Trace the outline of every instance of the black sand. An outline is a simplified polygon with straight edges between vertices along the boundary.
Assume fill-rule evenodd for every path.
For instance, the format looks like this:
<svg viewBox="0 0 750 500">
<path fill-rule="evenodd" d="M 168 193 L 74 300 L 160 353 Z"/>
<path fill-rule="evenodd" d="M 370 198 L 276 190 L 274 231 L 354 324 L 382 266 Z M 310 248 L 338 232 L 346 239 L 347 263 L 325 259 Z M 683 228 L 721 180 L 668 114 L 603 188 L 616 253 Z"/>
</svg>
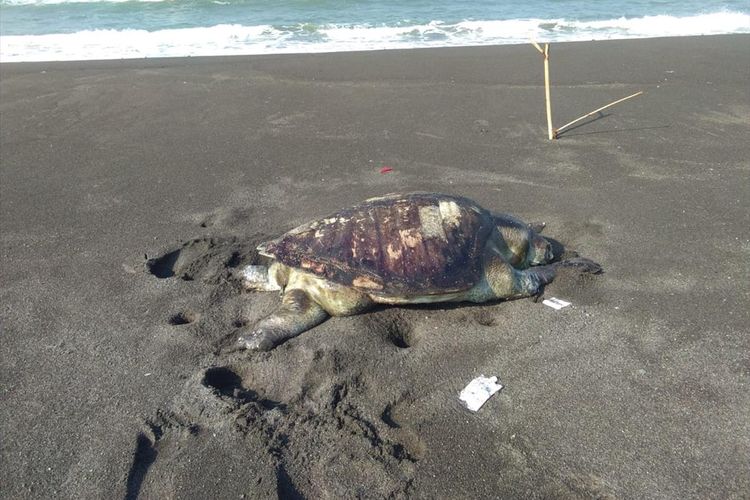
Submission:
<svg viewBox="0 0 750 500">
<path fill-rule="evenodd" d="M 316 55 L 1 65 L 1 194 L 0 495 L 5 498 L 211 498 L 491 497 L 747 498 L 750 490 L 750 341 L 748 336 L 750 259 L 750 36 L 712 37 L 562 44 L 552 46 L 553 99 L 556 125 L 640 89 L 647 92 L 550 142 L 546 138 L 540 56 L 529 46 Z M 436 190 L 469 196 L 488 208 L 548 223 L 545 233 L 604 266 L 606 274 L 586 280 L 563 274 L 545 293 L 574 303 L 559 313 L 531 299 L 472 307 L 393 308 L 329 321 L 267 354 L 219 354 L 239 328 L 272 311 L 277 295 L 240 293 L 230 270 L 254 260 L 253 245 L 300 223 L 371 196 L 402 190 Z M 459 389 L 480 373 L 499 376 L 505 388 L 474 415 L 458 405 Z"/>
</svg>

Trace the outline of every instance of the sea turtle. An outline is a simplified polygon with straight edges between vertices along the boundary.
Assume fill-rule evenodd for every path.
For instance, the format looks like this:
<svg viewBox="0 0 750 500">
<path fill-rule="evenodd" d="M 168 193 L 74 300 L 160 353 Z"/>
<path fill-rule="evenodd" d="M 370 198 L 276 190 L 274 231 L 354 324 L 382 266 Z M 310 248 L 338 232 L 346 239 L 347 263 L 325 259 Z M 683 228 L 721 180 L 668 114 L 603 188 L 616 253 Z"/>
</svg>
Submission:
<svg viewBox="0 0 750 500">
<path fill-rule="evenodd" d="M 279 309 L 242 333 L 237 342 L 240 349 L 267 350 L 321 323 L 330 316 L 343 316 L 361 313 L 376 304 L 403 304 L 468 301 L 478 303 L 493 300 L 537 295 L 554 277 L 558 267 L 573 267 L 581 272 L 598 273 L 602 267 L 588 259 L 576 258 L 555 262 L 551 244 L 531 226 L 509 215 L 494 215 L 467 198 L 445 194 L 420 192 L 377 197 L 296 228 L 274 240 L 262 244 L 257 248 L 260 254 L 271 259 L 269 266 L 248 266 L 242 275 L 246 288 L 254 290 L 282 290 L 282 300 Z"/>
</svg>

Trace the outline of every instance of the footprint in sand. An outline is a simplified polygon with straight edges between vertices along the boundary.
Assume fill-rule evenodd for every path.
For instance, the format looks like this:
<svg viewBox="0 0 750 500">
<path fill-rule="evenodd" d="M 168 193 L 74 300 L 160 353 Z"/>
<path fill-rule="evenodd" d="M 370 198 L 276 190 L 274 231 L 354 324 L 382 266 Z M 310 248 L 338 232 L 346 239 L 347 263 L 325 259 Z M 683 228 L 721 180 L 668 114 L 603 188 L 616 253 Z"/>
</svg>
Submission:
<svg viewBox="0 0 750 500">
<path fill-rule="evenodd" d="M 420 342 L 421 338 L 409 317 L 409 311 L 396 308 L 388 308 L 381 311 L 375 311 L 363 317 L 363 320 L 367 329 L 376 335 L 383 336 L 392 344 L 400 349 L 405 349 L 416 346 Z"/>
<path fill-rule="evenodd" d="M 233 228 L 245 226 L 250 222 L 255 210 L 251 208 L 242 207 L 244 208 L 224 208 L 218 209 L 208 215 L 203 217 L 199 225 L 202 228 L 211 228 L 216 227 L 229 228 Z"/>
<path fill-rule="evenodd" d="M 177 248 L 170 250 L 158 257 L 148 259 L 145 265 L 149 273 L 158 278 L 165 279 L 176 277 L 186 281 L 199 280 L 209 283 L 215 283 L 229 276 L 232 270 L 242 265 L 255 264 L 258 258 L 255 241 L 247 241 L 232 237 L 226 238 L 200 238 L 189 241 Z"/>
<path fill-rule="evenodd" d="M 175 313 L 171 316 L 168 321 L 170 325 L 177 326 L 185 325 L 189 324 L 194 323 L 200 318 L 200 314 L 195 312 L 191 310 L 186 310 Z"/>
<path fill-rule="evenodd" d="M 387 421 L 371 414 L 356 401 L 362 389 L 358 376 L 337 376 L 339 364 L 319 359 L 310 369 L 323 367 L 329 376 L 316 378 L 318 385 L 312 390 L 300 392 L 293 381 L 265 380 L 279 371 L 274 359 L 265 359 L 265 367 L 248 365 L 246 359 L 242 364 L 207 367 L 193 376 L 168 408 L 158 412 L 136 436 L 133 460 L 128 474 L 126 498 L 158 496 L 179 496 L 195 486 L 194 474 L 190 475 L 190 458 L 210 455 L 216 458 L 209 466 L 218 468 L 213 477 L 224 484 L 237 483 L 237 491 L 250 497 L 274 495 L 284 498 L 314 497 L 337 491 L 366 491 L 377 497 L 404 496 L 414 473 L 414 463 L 424 455 L 424 448 L 416 434 L 405 427 L 398 403 L 382 411 L 389 414 Z M 328 472 L 340 468 L 350 469 L 352 462 L 359 464 L 347 487 L 340 483 L 341 478 Z M 267 394 L 264 385 L 271 387 L 289 400 Z"/>
</svg>

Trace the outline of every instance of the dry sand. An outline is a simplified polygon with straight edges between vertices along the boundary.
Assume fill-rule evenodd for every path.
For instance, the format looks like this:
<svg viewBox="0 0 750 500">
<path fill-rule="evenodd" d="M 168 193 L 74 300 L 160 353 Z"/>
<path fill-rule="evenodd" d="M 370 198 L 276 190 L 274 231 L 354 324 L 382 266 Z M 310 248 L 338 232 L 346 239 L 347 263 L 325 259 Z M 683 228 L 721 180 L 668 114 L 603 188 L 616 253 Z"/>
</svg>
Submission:
<svg viewBox="0 0 750 500">
<path fill-rule="evenodd" d="M 69 63 L 3 64 L 1 74 L 2 201 L 0 496 L 7 498 L 379 498 L 383 497 L 446 498 L 747 498 L 750 490 L 749 301 L 750 153 L 750 35 L 561 44 L 551 47 L 555 121 L 557 125 L 639 89 L 647 92 L 550 142 L 546 139 L 541 60 L 532 46 L 524 46 L 313 55 Z M 563 274 L 545 293 L 574 303 L 560 312 L 527 299 L 472 307 L 390 307 L 356 317 L 332 319 L 267 354 L 219 354 L 240 327 L 269 313 L 280 302 L 276 294 L 241 293 L 230 271 L 255 259 L 254 244 L 305 221 L 374 195 L 403 190 L 435 190 L 469 196 L 488 208 L 547 223 L 545 234 L 603 265 L 607 273 L 587 280 Z M 496 374 L 506 387 L 474 415 L 459 405 L 457 394 L 473 377 Z M 145 261 L 173 253 L 163 264 L 149 272 Z"/>
</svg>

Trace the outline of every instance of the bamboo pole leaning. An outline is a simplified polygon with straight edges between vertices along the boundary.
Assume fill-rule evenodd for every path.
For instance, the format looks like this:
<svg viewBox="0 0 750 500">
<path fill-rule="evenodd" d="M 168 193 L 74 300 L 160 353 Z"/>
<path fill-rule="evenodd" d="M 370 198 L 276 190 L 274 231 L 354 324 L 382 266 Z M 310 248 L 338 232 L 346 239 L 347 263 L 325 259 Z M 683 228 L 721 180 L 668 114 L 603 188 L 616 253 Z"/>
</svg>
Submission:
<svg viewBox="0 0 750 500">
<path fill-rule="evenodd" d="M 556 129 L 555 130 L 555 136 L 556 136 L 565 129 L 578 122 L 603 110 L 607 108 L 615 105 L 626 100 L 636 97 L 643 94 L 643 90 L 633 94 L 615 101 L 599 108 L 576 119 Z"/>
</svg>

